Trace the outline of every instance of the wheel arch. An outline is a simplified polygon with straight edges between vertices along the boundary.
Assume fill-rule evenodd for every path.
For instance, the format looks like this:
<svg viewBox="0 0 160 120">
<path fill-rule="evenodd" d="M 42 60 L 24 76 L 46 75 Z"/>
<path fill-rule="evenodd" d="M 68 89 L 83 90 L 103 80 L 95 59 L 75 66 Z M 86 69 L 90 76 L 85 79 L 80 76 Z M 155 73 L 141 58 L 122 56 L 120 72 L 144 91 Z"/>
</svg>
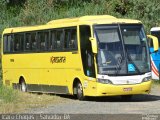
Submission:
<svg viewBox="0 0 160 120">
<path fill-rule="evenodd" d="M 23 75 L 22 74 L 19 78 L 19 83 L 20 85 L 23 81 L 24 82 L 26 83 L 25 79 Z"/>
<path fill-rule="evenodd" d="M 73 95 L 77 94 L 76 91 L 76 87 L 78 82 L 80 82 L 82 84 L 80 79 L 77 77 L 73 80 L 72 88 L 73 92 Z"/>
<path fill-rule="evenodd" d="M 27 86 L 24 76 L 20 76 L 19 79 L 19 89 L 23 92 L 27 92 Z"/>
</svg>

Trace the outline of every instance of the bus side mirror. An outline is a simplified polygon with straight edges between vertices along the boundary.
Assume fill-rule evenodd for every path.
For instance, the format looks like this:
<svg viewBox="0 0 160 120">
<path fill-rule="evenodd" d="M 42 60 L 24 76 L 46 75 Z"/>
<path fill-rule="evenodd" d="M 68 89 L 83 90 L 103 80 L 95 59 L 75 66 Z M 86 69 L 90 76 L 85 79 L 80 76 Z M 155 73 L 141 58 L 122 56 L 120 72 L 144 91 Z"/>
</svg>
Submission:
<svg viewBox="0 0 160 120">
<path fill-rule="evenodd" d="M 150 42 L 154 43 L 153 44 L 154 52 L 158 51 L 159 45 L 158 38 L 152 35 L 147 35 L 147 36 L 151 41 Z M 150 41 L 148 41 L 148 42 L 149 42 Z"/>
<path fill-rule="evenodd" d="M 92 51 L 94 54 L 97 54 L 97 42 L 95 38 L 91 37 L 88 39 L 91 41 Z"/>
</svg>

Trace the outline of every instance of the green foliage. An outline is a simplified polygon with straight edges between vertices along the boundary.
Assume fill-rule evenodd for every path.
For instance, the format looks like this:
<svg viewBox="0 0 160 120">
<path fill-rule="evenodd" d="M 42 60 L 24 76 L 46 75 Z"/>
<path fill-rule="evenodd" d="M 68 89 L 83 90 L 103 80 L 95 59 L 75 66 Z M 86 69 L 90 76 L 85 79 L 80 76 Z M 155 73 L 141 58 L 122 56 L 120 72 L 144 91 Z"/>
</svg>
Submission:
<svg viewBox="0 0 160 120">
<path fill-rule="evenodd" d="M 5 5 L 9 2 L 7 0 L 0 0 L 0 5 Z"/>
<path fill-rule="evenodd" d="M 150 28 L 156 26 L 160 26 L 160 2 L 158 2 L 158 0 L 127 0 L 113 0 L 109 1 L 109 4 L 113 6 L 109 8 L 111 10 L 109 11 L 114 11 L 113 14 L 114 15 L 120 17 L 126 18 L 137 19 L 143 22 L 148 33 L 149 33 Z"/>
<path fill-rule="evenodd" d="M 16 91 L 9 87 L 3 86 L 0 82 L 0 104 L 2 100 L 2 102 L 4 102 L 8 103 L 13 102 L 17 100 L 17 91 Z"/>
<path fill-rule="evenodd" d="M 1 0 L 0 3 L 0 7 L 2 8 L 0 12 L 1 13 L 0 26 L 0 33 L 2 33 L 3 29 L 7 27 L 13 27 L 18 26 L 31 25 L 44 24 L 51 20 L 56 19 L 70 17 L 74 17 L 86 15 L 108 14 L 117 17 L 124 18 L 128 18 L 141 20 L 144 24 L 147 31 L 148 33 L 150 29 L 150 28 L 154 26 L 160 26 L 160 2 L 157 0 L 104 0 L 53 0 Z M 23 2 L 18 2 L 18 1 L 22 1 Z"/>
</svg>

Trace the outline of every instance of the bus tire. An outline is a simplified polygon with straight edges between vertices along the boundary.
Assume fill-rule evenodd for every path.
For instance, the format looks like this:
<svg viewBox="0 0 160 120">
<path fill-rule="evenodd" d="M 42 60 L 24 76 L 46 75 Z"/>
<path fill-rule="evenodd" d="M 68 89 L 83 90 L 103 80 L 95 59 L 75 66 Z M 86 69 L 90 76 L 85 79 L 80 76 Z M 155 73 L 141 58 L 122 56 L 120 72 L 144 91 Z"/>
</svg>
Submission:
<svg viewBox="0 0 160 120">
<path fill-rule="evenodd" d="M 132 95 L 122 95 L 121 97 L 122 101 L 130 101 L 132 99 Z"/>
<path fill-rule="evenodd" d="M 79 82 L 77 84 L 77 98 L 80 100 L 85 100 L 85 97 L 84 97 L 82 84 Z"/>
<path fill-rule="evenodd" d="M 23 92 L 27 92 L 27 86 L 24 80 L 20 83 L 20 90 Z"/>
</svg>

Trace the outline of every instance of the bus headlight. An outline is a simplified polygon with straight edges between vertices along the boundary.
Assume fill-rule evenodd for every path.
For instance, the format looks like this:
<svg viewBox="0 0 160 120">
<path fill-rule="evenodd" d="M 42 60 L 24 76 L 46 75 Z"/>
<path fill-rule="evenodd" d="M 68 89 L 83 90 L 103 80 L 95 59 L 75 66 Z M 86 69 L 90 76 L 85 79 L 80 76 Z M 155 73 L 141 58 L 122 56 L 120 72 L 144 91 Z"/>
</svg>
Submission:
<svg viewBox="0 0 160 120">
<path fill-rule="evenodd" d="M 146 82 L 150 80 L 151 80 L 151 76 L 143 78 L 142 82 Z"/>
<path fill-rule="evenodd" d="M 108 79 L 97 79 L 97 80 L 99 83 L 108 84 L 114 84 Z"/>
</svg>

